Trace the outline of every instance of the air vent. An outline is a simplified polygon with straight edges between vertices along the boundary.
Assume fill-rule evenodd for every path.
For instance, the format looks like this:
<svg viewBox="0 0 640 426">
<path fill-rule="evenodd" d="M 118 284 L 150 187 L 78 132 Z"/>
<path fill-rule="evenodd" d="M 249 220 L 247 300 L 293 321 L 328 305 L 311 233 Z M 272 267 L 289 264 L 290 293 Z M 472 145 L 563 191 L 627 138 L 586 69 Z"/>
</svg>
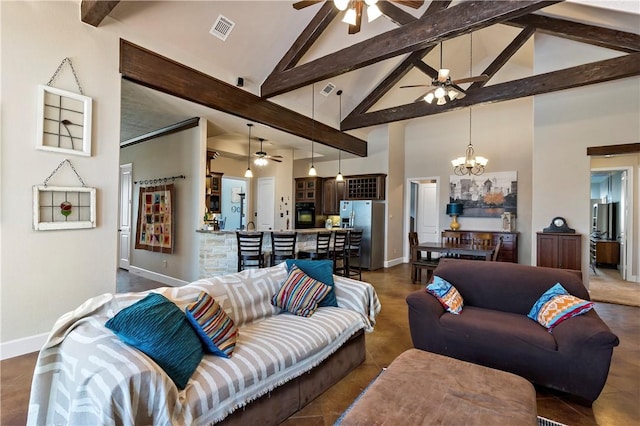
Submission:
<svg viewBox="0 0 640 426">
<path fill-rule="evenodd" d="M 226 40 L 231 31 L 234 27 L 235 23 L 220 14 L 214 24 L 210 30 L 210 34 L 211 34 L 224 41 Z"/>
<path fill-rule="evenodd" d="M 320 93 L 325 96 L 327 96 L 333 92 L 335 90 L 336 86 L 332 83 L 328 83 L 321 91 Z"/>
</svg>

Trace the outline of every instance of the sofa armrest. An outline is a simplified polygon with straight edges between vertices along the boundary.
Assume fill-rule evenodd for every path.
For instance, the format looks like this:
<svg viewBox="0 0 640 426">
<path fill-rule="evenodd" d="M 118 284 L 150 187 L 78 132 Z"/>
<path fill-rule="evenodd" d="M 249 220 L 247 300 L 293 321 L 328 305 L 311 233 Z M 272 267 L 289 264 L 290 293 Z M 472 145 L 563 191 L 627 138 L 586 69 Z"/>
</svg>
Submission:
<svg viewBox="0 0 640 426">
<path fill-rule="evenodd" d="M 375 324 L 375 319 L 381 308 L 380 302 L 373 286 L 369 283 L 345 277 L 334 275 L 334 289 L 339 307 L 352 310 L 361 313 L 367 320 L 369 327 L 364 331 L 372 332 Z"/>
<path fill-rule="evenodd" d="M 408 311 L 410 331 L 414 347 L 432 352 L 441 353 L 439 346 L 445 343 L 441 337 L 441 331 L 440 318 L 446 311 L 437 299 L 423 289 L 410 293 L 406 298 L 406 302 L 408 306 Z"/>
<path fill-rule="evenodd" d="M 553 329 L 553 334 L 558 346 L 558 350 L 562 352 L 578 352 L 583 351 L 586 346 L 594 349 L 599 348 L 609 350 L 619 344 L 619 339 L 600 318 L 595 311 L 592 310 L 584 314 L 565 320 Z"/>
</svg>

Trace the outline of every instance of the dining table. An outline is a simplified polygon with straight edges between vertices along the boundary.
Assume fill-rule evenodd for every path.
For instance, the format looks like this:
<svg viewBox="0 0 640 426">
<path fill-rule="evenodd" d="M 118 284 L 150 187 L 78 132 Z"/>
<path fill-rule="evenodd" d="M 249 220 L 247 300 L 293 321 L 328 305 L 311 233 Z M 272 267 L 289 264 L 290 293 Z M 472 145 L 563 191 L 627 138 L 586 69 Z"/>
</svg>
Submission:
<svg viewBox="0 0 640 426">
<path fill-rule="evenodd" d="M 484 258 L 484 260 L 491 260 L 496 247 L 493 245 L 486 245 L 463 243 L 450 243 L 439 241 L 435 242 L 423 242 L 413 246 L 412 259 L 417 259 L 417 252 L 426 252 L 426 260 L 429 261 L 432 257 L 432 253 L 445 253 L 450 256 L 470 256 L 480 258 Z"/>
</svg>

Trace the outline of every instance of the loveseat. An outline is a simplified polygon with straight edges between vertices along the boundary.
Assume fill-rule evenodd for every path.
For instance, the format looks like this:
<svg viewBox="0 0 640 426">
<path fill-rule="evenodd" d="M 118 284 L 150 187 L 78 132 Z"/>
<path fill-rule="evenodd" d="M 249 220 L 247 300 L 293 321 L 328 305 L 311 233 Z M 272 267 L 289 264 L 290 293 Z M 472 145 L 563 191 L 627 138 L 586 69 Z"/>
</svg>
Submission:
<svg viewBox="0 0 640 426">
<path fill-rule="evenodd" d="M 489 262 L 455 259 L 442 259 L 434 272 L 434 276 L 440 277 L 455 287 L 463 299 L 463 310 L 457 315 L 447 312 L 437 298 L 423 289 L 407 295 L 409 322 L 413 344 L 416 348 L 516 374 L 542 386 L 555 389 L 577 396 L 579 401 L 590 405 L 599 395 L 607 379 L 613 348 L 620 342 L 594 310 L 564 320 L 550 331 L 527 316 L 536 301 L 558 282 L 572 295 L 589 301 L 589 294 L 582 282 L 580 272 L 499 262 Z"/>
<path fill-rule="evenodd" d="M 310 317 L 297 316 L 272 305 L 272 298 L 289 275 L 286 263 L 271 267 L 248 270 L 224 276 L 200 280 L 179 288 L 161 288 L 141 293 L 107 294 L 90 299 L 75 310 L 64 315 L 57 321 L 37 359 L 29 406 L 28 424 L 127 424 L 207 425 L 220 422 L 224 424 L 278 424 L 336 382 L 365 359 L 364 332 L 371 332 L 381 305 L 371 284 L 333 275 L 336 306 L 319 307 Z M 214 298 L 237 326 L 237 340 L 230 358 L 205 353 L 182 389 L 150 356 L 124 342 L 104 325 L 148 297 L 161 295 L 183 310 L 206 293 Z"/>
</svg>

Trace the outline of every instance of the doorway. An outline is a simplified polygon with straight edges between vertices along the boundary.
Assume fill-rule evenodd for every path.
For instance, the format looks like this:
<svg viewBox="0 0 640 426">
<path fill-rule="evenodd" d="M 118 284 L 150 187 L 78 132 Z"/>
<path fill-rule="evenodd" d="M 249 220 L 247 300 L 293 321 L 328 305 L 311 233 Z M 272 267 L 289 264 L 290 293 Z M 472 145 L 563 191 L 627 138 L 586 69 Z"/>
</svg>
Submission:
<svg viewBox="0 0 640 426">
<path fill-rule="evenodd" d="M 407 180 L 407 193 L 405 198 L 406 202 L 405 210 L 406 212 L 405 223 L 406 235 L 410 232 L 417 232 L 419 242 L 434 242 L 440 240 L 439 225 L 439 177 L 426 177 L 424 178 L 411 178 Z M 408 237 L 404 239 L 404 257 L 406 262 L 410 261 L 410 251 Z"/>
<path fill-rule="evenodd" d="M 130 263 L 131 236 L 132 194 L 133 187 L 132 174 L 132 163 L 120 165 L 119 213 L 118 242 L 118 267 L 129 271 Z"/>
</svg>

